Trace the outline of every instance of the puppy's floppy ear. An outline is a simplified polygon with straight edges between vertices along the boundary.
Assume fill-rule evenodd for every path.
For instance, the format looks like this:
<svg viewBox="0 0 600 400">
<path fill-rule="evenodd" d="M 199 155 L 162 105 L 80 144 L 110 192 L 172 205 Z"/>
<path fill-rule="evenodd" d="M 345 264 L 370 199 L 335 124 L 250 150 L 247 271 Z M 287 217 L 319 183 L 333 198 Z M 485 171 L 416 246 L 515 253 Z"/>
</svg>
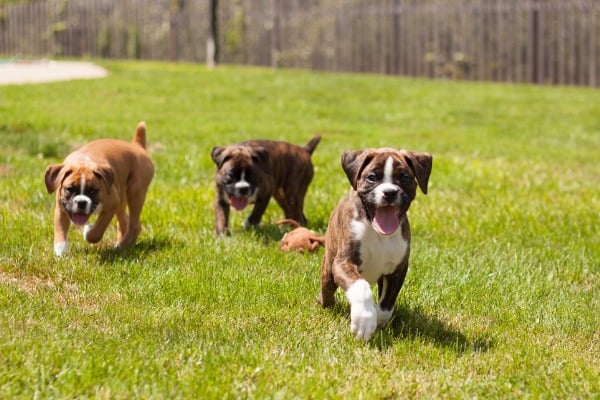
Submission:
<svg viewBox="0 0 600 400">
<path fill-rule="evenodd" d="M 51 164 L 46 168 L 45 173 L 45 183 L 48 193 L 50 194 L 56 191 L 64 178 L 63 168 L 65 164 Z"/>
<path fill-rule="evenodd" d="M 410 152 L 410 151 L 406 153 L 406 158 L 415 175 L 418 184 L 424 194 L 427 194 L 428 186 L 428 182 L 432 168 L 432 158 L 431 154 L 423 152 Z"/>
<path fill-rule="evenodd" d="M 372 149 L 368 149 L 364 150 L 351 150 L 343 152 L 341 159 L 342 167 L 354 190 L 356 190 L 359 176 L 364 168 L 372 159 L 374 155 Z"/>
<path fill-rule="evenodd" d="M 96 176 L 104 182 L 107 191 L 109 191 L 111 186 L 114 182 L 115 176 L 114 170 L 108 165 L 100 165 L 95 168 L 93 172 L 95 176 Z"/>
<path fill-rule="evenodd" d="M 226 148 L 225 146 L 214 146 L 211 151 L 211 157 L 213 161 L 217 166 L 219 168 L 220 168 L 224 161 L 225 156 L 224 152 Z"/>
<path fill-rule="evenodd" d="M 266 147 L 259 146 L 261 147 L 252 148 L 251 151 L 251 158 L 252 158 L 254 162 L 258 163 L 259 165 L 266 166 L 269 158 L 269 152 Z"/>
</svg>

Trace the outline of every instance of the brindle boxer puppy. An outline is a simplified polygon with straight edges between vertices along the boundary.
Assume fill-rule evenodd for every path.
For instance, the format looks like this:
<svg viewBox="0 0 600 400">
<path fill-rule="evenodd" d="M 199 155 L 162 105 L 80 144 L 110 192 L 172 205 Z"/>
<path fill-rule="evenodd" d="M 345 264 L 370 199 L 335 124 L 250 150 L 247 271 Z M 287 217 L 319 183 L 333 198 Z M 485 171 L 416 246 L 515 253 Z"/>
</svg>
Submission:
<svg viewBox="0 0 600 400">
<path fill-rule="evenodd" d="M 334 293 L 339 286 L 343 289 L 351 306 L 351 330 L 356 337 L 366 340 L 371 338 L 377 326 L 384 326 L 391 317 L 395 302 L 407 273 L 411 239 L 409 222 L 406 213 L 416 194 L 417 183 L 425 195 L 432 166 L 432 158 L 429 154 L 387 148 L 343 152 L 342 166 L 352 186 L 348 195 L 341 200 L 331 215 L 326 233 L 325 251 L 321 268 L 321 292 L 319 300 L 323 307 L 334 305 Z M 377 282 L 379 297 L 378 305 L 374 305 L 371 284 Z"/>
<path fill-rule="evenodd" d="M 302 225 L 306 225 L 306 218 L 303 212 L 304 198 L 314 174 L 311 155 L 320 141 L 321 136 L 316 136 L 303 146 L 298 146 L 283 141 L 253 140 L 227 146 L 214 146 L 210 154 L 217 167 L 216 179 L 217 196 L 214 205 L 217 235 L 227 234 L 230 206 L 239 211 L 243 209 L 249 204 L 254 204 L 253 210 L 245 221 L 244 226 L 258 225 L 272 195 L 284 212 L 286 218 L 295 220 Z"/>
</svg>

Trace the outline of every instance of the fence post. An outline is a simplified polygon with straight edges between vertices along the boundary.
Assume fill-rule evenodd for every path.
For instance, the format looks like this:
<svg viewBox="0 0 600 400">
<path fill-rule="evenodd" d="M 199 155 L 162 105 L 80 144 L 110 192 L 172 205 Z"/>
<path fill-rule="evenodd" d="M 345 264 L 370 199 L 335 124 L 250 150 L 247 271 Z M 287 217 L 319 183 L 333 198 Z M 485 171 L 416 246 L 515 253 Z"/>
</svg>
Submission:
<svg viewBox="0 0 600 400">
<path fill-rule="evenodd" d="M 533 83 L 540 83 L 540 79 L 538 66 L 539 60 L 538 61 L 539 53 L 539 5 L 538 0 L 533 0 L 531 4 L 531 8 L 529 34 L 529 44 L 530 46 L 529 51 L 530 57 L 529 62 L 531 63 L 529 67 L 530 71 L 529 80 Z"/>
<path fill-rule="evenodd" d="M 210 8 L 209 13 L 210 22 L 209 23 L 209 31 L 206 48 L 207 54 L 207 65 L 208 69 L 213 69 L 217 65 L 218 59 L 218 27 L 217 23 L 218 13 L 218 0 L 210 0 L 209 5 Z"/>
</svg>

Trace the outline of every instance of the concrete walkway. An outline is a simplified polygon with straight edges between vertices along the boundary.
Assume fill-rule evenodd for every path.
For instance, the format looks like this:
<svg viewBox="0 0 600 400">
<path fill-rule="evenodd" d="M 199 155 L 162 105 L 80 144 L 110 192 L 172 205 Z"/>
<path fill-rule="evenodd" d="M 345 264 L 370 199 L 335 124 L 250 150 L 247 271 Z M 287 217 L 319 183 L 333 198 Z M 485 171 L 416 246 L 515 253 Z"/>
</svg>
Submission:
<svg viewBox="0 0 600 400">
<path fill-rule="evenodd" d="M 93 79 L 106 77 L 108 73 L 105 69 L 93 64 L 89 62 L 76 62 L 41 60 L 32 61 L 14 60 L 7 60 L 3 63 L 0 59 L 0 85 L 41 83 L 57 81 L 64 81 L 78 79 Z"/>
</svg>

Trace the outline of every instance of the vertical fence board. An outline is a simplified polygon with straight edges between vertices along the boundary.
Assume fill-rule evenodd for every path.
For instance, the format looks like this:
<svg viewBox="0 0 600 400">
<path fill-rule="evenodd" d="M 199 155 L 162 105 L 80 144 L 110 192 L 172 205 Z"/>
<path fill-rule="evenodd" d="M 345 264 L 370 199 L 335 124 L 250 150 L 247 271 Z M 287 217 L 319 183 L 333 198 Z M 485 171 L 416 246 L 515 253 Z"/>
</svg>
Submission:
<svg viewBox="0 0 600 400">
<path fill-rule="evenodd" d="M 597 47 L 599 42 L 598 38 L 600 37 L 600 26 L 597 22 L 597 19 L 600 8 L 593 3 L 589 14 L 590 32 L 590 39 L 588 52 L 589 54 L 589 76 L 588 78 L 589 86 L 597 86 L 600 79 L 600 64 L 598 61 L 599 52 Z"/>
<path fill-rule="evenodd" d="M 221 60 L 226 63 L 394 74 L 440 78 L 598 86 L 600 82 L 600 2 L 594 0 L 232 0 L 219 2 L 219 15 Z M 7 57 L 110 57 L 205 62 L 209 17 L 208 1 L 138 0 L 38 0 L 32 2 L 4 5 L 0 9 L 0 53 Z"/>
</svg>

